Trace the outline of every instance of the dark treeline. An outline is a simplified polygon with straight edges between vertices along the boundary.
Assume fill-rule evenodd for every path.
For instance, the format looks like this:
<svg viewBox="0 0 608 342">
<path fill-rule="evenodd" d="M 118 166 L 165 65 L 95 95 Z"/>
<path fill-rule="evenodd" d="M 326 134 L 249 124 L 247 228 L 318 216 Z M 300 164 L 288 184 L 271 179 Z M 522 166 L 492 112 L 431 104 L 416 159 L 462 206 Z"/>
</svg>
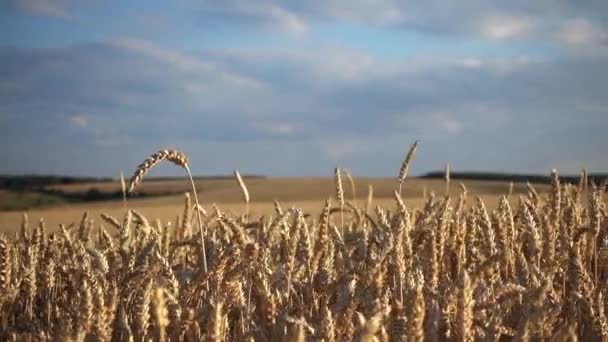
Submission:
<svg viewBox="0 0 608 342">
<path fill-rule="evenodd" d="M 39 191 L 49 186 L 56 185 L 64 185 L 80 183 L 94 183 L 115 181 L 118 182 L 118 179 L 106 178 L 82 177 L 47 175 L 0 175 L 0 189 L 19 191 L 32 190 Z M 197 180 L 203 180 L 230 179 L 235 176 L 229 175 L 213 175 L 209 176 L 193 177 Z M 146 179 L 146 182 L 177 180 L 181 180 L 185 177 L 151 177 Z M 259 175 L 244 175 L 243 178 L 246 179 L 265 178 L 265 176 Z"/>
<path fill-rule="evenodd" d="M 476 172 L 475 172 L 450 172 L 450 179 L 471 180 L 475 180 L 515 182 L 526 182 L 544 184 L 548 184 L 552 181 L 550 175 L 513 174 L 509 173 Z M 602 173 L 596 173 L 594 174 L 589 174 L 588 177 L 589 184 L 594 183 L 599 184 L 608 179 L 608 174 Z M 420 176 L 420 178 L 433 179 L 442 178 L 446 177 L 443 171 L 433 171 Z M 569 175 L 564 176 L 560 175 L 560 181 L 568 183 L 577 183 L 581 180 L 579 175 L 575 176 Z"/>
<path fill-rule="evenodd" d="M 23 175 L 19 176 L 11 175 L 0 175 L 0 189 L 19 194 L 36 194 L 47 195 L 51 198 L 64 203 L 72 203 L 117 200 L 122 199 L 123 196 L 121 191 L 102 191 L 94 185 L 95 183 L 108 182 L 119 182 L 119 180 L 110 178 L 76 177 L 48 175 Z M 79 183 L 91 183 L 89 188 L 80 192 L 68 192 L 64 191 L 59 188 L 51 188 L 51 186 L 76 184 Z M 176 192 L 172 191 L 149 193 L 139 191 L 135 194 L 129 195 L 129 197 L 135 196 L 140 198 L 145 197 L 150 197 L 174 195 Z M 152 177 L 146 178 L 146 182 L 170 181 L 173 180 L 186 181 L 185 177 Z M 233 175 L 216 175 L 212 176 L 195 177 L 196 180 L 210 180 L 233 179 Z M 32 204 L 24 204 L 21 206 L 11 202 L 10 209 L 24 209 L 30 207 Z M 254 179 L 265 178 L 265 176 L 257 175 L 246 175 L 242 178 L 249 179 Z M 2 209 L 2 204 L 0 201 L 0 209 Z"/>
<path fill-rule="evenodd" d="M 85 182 L 89 183 L 94 182 L 100 182 L 111 181 L 111 178 L 74 177 L 66 176 L 42 175 L 24 175 L 20 176 L 6 175 L 0 175 L 0 189 L 5 189 L 18 191 L 29 190 L 38 190 L 51 185 L 60 185 L 80 183 Z"/>
<path fill-rule="evenodd" d="M 196 180 L 215 180 L 234 179 L 235 175 L 211 175 L 209 176 L 194 176 L 193 178 Z M 162 181 L 183 180 L 186 178 L 184 177 L 149 177 L 151 178 L 146 178 L 146 182 Z M 264 179 L 268 177 L 262 175 L 258 175 L 252 174 L 250 175 L 240 175 L 244 179 Z"/>
<path fill-rule="evenodd" d="M 55 189 L 41 189 L 36 192 L 48 195 L 59 197 L 66 202 L 71 202 L 76 203 L 81 202 L 102 201 L 122 199 L 123 196 L 121 191 L 107 192 L 103 192 L 94 187 L 90 187 L 86 192 L 66 192 Z M 173 195 L 174 192 L 167 191 L 169 192 L 156 192 L 152 194 L 144 192 L 138 192 L 134 195 L 129 195 L 129 197 L 135 196 L 140 198 L 143 197 L 152 197 Z"/>
</svg>

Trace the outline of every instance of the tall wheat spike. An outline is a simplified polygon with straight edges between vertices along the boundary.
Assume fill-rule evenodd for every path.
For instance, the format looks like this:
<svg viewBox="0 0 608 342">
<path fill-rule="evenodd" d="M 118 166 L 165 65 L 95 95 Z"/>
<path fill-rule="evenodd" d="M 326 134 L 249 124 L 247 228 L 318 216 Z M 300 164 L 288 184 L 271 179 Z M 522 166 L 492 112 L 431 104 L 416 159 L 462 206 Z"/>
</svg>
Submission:
<svg viewBox="0 0 608 342">
<path fill-rule="evenodd" d="M 7 290 L 11 283 L 11 256 L 9 247 L 10 247 L 8 240 L 4 235 L 0 235 L 0 295 L 4 296 Z"/>
<path fill-rule="evenodd" d="M 347 169 L 342 169 L 343 174 L 344 173 L 346 177 L 349 182 L 351 189 L 352 200 L 355 205 L 356 203 L 357 198 L 356 193 L 356 188 L 354 179 L 352 176 L 351 172 Z"/>
<path fill-rule="evenodd" d="M 450 189 L 450 166 L 448 162 L 446 162 L 445 165 L 444 177 L 445 179 L 445 196 L 448 197 L 449 197 Z"/>
<path fill-rule="evenodd" d="M 334 178 L 336 190 L 336 195 L 340 208 L 341 226 L 342 232 L 343 234 L 344 226 L 344 194 L 341 175 L 341 169 L 337 167 L 334 170 L 334 174 L 335 178 Z"/>
<path fill-rule="evenodd" d="M 374 195 L 373 186 L 370 184 L 368 184 L 368 192 L 366 206 L 366 213 L 370 213 L 373 203 L 373 199 Z"/>
<path fill-rule="evenodd" d="M 241 191 L 243 197 L 243 201 L 244 201 L 246 205 L 246 209 L 245 216 L 247 220 L 249 219 L 249 215 L 250 197 L 249 192 L 243 179 L 240 174 L 238 170 L 234 170 L 234 174 Z"/>
<path fill-rule="evenodd" d="M 410 164 L 413 159 L 415 155 L 418 144 L 418 143 L 417 139 L 411 146 L 401 166 L 398 179 L 399 189 L 399 194 L 401 197 L 402 193 L 402 187 L 406 179 L 409 169 Z"/>
<path fill-rule="evenodd" d="M 579 185 L 579 192 L 582 193 L 587 193 L 588 183 L 588 172 L 586 168 L 583 168 L 581 172 L 581 175 Z"/>
<path fill-rule="evenodd" d="M 120 173 L 120 182 L 122 195 L 123 203 L 123 211 L 126 212 L 127 210 L 127 188 L 124 173 L 122 170 Z"/>
<path fill-rule="evenodd" d="M 200 207 L 196 187 L 189 167 L 187 155 L 179 151 L 171 149 L 163 149 L 153 154 L 138 166 L 130 180 L 128 189 L 129 193 L 133 192 L 136 186 L 142 182 L 144 177 L 149 170 L 162 161 L 166 160 L 174 164 L 183 168 L 186 172 L 189 178 L 193 192 L 196 208 Z M 205 236 L 200 211 L 196 210 L 198 220 L 199 230 L 201 237 L 201 244 L 205 274 L 208 271 L 207 262 L 205 242 Z"/>
</svg>

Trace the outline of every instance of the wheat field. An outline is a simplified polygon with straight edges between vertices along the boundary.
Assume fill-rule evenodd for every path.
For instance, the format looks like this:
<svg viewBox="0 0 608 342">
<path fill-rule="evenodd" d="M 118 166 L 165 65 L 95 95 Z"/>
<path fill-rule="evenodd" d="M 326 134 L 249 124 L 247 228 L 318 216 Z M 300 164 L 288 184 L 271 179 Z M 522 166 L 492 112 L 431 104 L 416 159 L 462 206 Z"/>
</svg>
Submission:
<svg viewBox="0 0 608 342">
<path fill-rule="evenodd" d="M 552 173 L 552 185 L 543 191 L 530 186 L 523 192 L 506 192 L 491 204 L 466 187 L 451 183 L 447 164 L 444 190 L 429 191 L 422 199 L 408 199 L 407 170 L 416 150 L 414 144 L 393 184 L 391 198 L 376 199 L 373 188 L 361 188 L 347 171 L 336 167 L 334 182 L 327 184 L 327 199 L 317 207 L 310 200 L 303 206 L 266 202 L 263 208 L 250 201 L 257 193 L 236 173 L 242 202 L 227 209 L 205 202 L 205 192 L 198 192 L 194 180 L 177 216 L 159 219 L 154 209 L 141 213 L 129 200 L 112 212 L 89 212 L 75 224 L 61 225 L 59 231 L 50 232 L 46 223 L 23 215 L 15 237 L 6 234 L 0 238 L 0 340 L 15 341 L 465 341 L 528 340 L 583 341 L 607 340 L 608 320 L 605 315 L 608 268 L 608 242 L 604 185 L 586 184 L 584 177 L 579 185 L 562 184 L 557 173 Z M 144 186 L 146 173 L 161 161 L 173 162 L 190 174 L 188 159 L 177 151 L 163 150 L 144 161 L 123 188 L 125 192 Z"/>
<path fill-rule="evenodd" d="M 278 201 L 282 206 L 299 208 L 308 213 L 318 215 L 322 209 L 324 200 L 333 196 L 335 191 L 332 177 L 291 177 L 289 178 L 244 179 L 251 194 L 250 213 L 252 220 L 275 215 L 274 202 Z M 164 223 L 175 220 L 183 211 L 185 201 L 184 193 L 192 192 L 185 180 L 155 181 L 141 184 L 141 190 L 155 196 L 141 197 L 135 195 L 127 197 L 127 207 L 135 209 L 150 218 L 159 219 Z M 103 224 L 99 214 L 104 213 L 120 218 L 125 212 L 122 200 L 105 201 L 61 204 L 27 209 L 29 221 L 37 225 L 42 218 L 49 233 L 58 230 L 59 225 L 77 225 L 86 211 L 94 226 Z M 246 209 L 236 179 L 228 180 L 195 180 L 202 206 L 208 210 L 215 204 L 225 211 L 236 215 Z M 356 200 L 352 196 L 350 186 L 345 186 L 345 195 L 349 201 L 359 206 L 366 206 L 368 187 L 373 186 L 373 206 L 394 207 L 395 178 L 383 178 L 355 177 L 356 187 Z M 404 202 L 410 207 L 419 207 L 425 204 L 424 192 L 444 192 L 444 182 L 436 179 L 414 179 L 409 179 L 403 195 Z M 495 208 L 501 196 L 509 192 L 509 184 L 504 182 L 467 180 L 463 182 L 469 191 L 482 198 L 489 208 Z M 0 211 L 0 232 L 12 237 L 18 232 L 22 219 L 23 210 Z M 72 184 L 56 188 L 64 192 L 83 193 L 93 186 L 89 184 Z M 120 183 L 116 181 L 94 185 L 106 193 L 120 191 Z M 526 184 L 515 184 L 512 200 L 526 192 Z M 450 192 L 452 196 L 457 196 L 461 190 L 459 184 L 452 182 Z M 543 193 L 548 190 L 548 185 L 536 184 L 536 190 Z M 179 194 L 166 195 L 170 190 Z"/>
</svg>

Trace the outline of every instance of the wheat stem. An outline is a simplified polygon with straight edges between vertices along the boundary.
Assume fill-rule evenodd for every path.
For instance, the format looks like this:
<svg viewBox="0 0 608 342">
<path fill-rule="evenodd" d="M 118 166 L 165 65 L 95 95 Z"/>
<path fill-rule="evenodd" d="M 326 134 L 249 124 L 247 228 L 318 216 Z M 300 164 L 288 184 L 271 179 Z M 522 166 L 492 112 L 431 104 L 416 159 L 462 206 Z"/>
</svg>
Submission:
<svg viewBox="0 0 608 342">
<path fill-rule="evenodd" d="M 399 195 L 401 196 L 402 192 L 402 188 L 406 178 L 408 174 L 410 164 L 414 157 L 418 145 L 418 141 L 415 141 L 411 146 L 402 164 L 400 169 L 398 181 L 399 187 Z"/>
</svg>

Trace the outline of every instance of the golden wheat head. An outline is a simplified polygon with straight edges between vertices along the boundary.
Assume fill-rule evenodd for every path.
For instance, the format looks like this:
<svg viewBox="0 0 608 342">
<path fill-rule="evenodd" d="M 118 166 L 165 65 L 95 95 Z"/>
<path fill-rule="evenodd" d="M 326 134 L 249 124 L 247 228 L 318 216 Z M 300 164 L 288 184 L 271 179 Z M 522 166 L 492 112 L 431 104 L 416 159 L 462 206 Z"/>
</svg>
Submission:
<svg viewBox="0 0 608 342">
<path fill-rule="evenodd" d="M 400 196 L 402 192 L 402 188 L 408 173 L 409 167 L 409 166 L 415 155 L 416 150 L 418 145 L 418 141 L 416 140 L 411 146 L 401 166 L 398 178 L 399 194 Z"/>
<path fill-rule="evenodd" d="M 145 160 L 138 166 L 130 180 L 128 190 L 129 193 L 132 193 L 137 186 L 142 182 L 144 177 L 150 169 L 162 161 L 166 160 L 189 171 L 188 170 L 188 160 L 187 156 L 183 153 L 179 151 L 171 149 L 163 149 L 153 154 Z"/>
<path fill-rule="evenodd" d="M 234 173 L 236 179 L 241 190 L 243 198 L 244 203 L 249 203 L 250 201 L 250 197 L 249 192 L 243 179 L 238 170 L 235 170 Z"/>
</svg>

